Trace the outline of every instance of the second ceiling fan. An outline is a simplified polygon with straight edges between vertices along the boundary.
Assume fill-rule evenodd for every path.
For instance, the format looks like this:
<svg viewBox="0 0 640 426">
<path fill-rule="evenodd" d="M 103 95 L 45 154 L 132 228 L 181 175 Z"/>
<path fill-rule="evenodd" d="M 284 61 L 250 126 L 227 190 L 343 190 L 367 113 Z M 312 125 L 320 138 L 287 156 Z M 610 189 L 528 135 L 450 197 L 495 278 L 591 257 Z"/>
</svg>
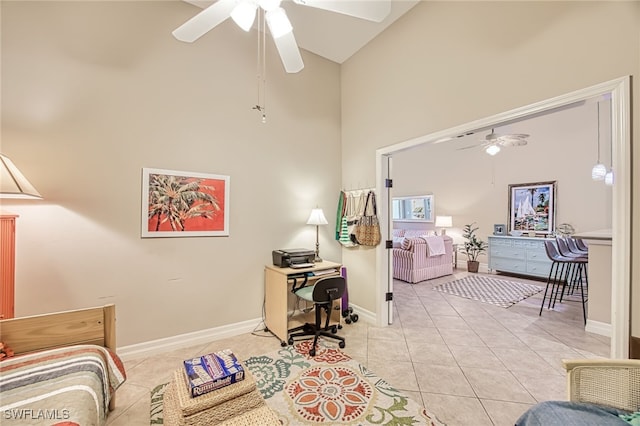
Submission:
<svg viewBox="0 0 640 426">
<path fill-rule="evenodd" d="M 217 26 L 230 17 L 245 31 L 249 31 L 252 27 L 259 9 L 263 12 L 267 24 L 285 69 L 289 73 L 296 73 L 302 70 L 304 66 L 294 34 L 292 25 L 285 11 L 281 6 L 281 0 L 219 0 L 214 3 L 184 23 L 172 33 L 176 39 L 186 42 L 193 42 Z M 294 4 L 321 9 L 375 22 L 381 22 L 389 15 L 391 8 L 391 0 L 293 0 Z"/>
</svg>

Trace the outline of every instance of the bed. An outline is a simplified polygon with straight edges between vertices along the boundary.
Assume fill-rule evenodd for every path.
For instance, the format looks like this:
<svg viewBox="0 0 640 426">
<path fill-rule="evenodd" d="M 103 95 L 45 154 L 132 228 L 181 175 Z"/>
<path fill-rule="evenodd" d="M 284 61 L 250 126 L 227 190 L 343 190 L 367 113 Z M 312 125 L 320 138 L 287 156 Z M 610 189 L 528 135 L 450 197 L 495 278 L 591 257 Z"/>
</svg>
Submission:
<svg viewBox="0 0 640 426">
<path fill-rule="evenodd" d="M 0 411 L 3 422 L 19 424 L 56 424 L 101 425 L 105 423 L 108 412 L 115 407 L 115 391 L 127 379 L 122 362 L 116 354 L 115 304 L 105 306 L 10 319 L 0 321 L 0 341 L 12 348 L 16 356 L 0 361 Z"/>
</svg>

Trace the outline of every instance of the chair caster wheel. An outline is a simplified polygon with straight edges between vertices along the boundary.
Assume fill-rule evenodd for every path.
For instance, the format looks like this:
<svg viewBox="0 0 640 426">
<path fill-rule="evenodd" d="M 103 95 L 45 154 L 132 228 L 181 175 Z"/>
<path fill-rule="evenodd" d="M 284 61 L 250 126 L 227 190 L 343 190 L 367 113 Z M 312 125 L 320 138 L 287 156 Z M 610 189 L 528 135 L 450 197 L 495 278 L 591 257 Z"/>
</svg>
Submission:
<svg viewBox="0 0 640 426">
<path fill-rule="evenodd" d="M 340 348 L 344 348 L 345 346 L 345 342 L 341 342 L 343 341 L 339 342 L 339 346 Z"/>
<path fill-rule="evenodd" d="M 281 347 L 286 347 L 287 345 L 288 344 L 284 341 L 281 341 Z"/>
<path fill-rule="evenodd" d="M 353 323 L 354 321 L 354 323 L 358 321 L 359 318 L 357 314 L 353 314 L 352 316 L 351 314 L 351 319 Z"/>
<path fill-rule="evenodd" d="M 316 353 L 315 348 L 311 348 L 313 349 L 310 349 L 309 354 L 311 357 L 315 357 Z"/>
<path fill-rule="evenodd" d="M 347 324 L 351 324 L 351 322 L 352 322 L 350 318 L 346 317 L 348 318 L 345 318 L 345 323 Z"/>
<path fill-rule="evenodd" d="M 337 332 L 337 328 L 336 326 L 332 326 L 331 328 L 331 332 L 332 334 L 336 334 Z"/>
<path fill-rule="evenodd" d="M 294 342 L 293 338 L 289 338 L 288 340 L 288 344 L 291 345 L 295 344 L 294 343 Z"/>
<path fill-rule="evenodd" d="M 338 324 L 337 327 L 338 329 L 342 329 L 343 328 L 341 324 Z"/>
</svg>

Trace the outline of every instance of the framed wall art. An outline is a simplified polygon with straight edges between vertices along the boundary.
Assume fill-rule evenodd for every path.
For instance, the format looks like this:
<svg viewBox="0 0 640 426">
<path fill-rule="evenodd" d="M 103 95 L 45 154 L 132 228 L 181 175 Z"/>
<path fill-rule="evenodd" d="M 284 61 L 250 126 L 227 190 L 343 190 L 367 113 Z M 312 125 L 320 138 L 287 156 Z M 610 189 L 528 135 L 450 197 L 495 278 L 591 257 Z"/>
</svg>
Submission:
<svg viewBox="0 0 640 426">
<path fill-rule="evenodd" d="M 513 184 L 509 185 L 509 232 L 514 231 L 521 231 L 524 233 L 529 233 L 533 232 L 537 236 L 552 233 L 555 228 L 556 181 L 520 184 Z"/>
<path fill-rule="evenodd" d="M 229 236 L 229 202 L 230 176 L 147 168 L 143 168 L 142 185 L 142 205 L 141 226 L 143 238 L 156 237 L 180 237 Z"/>
</svg>

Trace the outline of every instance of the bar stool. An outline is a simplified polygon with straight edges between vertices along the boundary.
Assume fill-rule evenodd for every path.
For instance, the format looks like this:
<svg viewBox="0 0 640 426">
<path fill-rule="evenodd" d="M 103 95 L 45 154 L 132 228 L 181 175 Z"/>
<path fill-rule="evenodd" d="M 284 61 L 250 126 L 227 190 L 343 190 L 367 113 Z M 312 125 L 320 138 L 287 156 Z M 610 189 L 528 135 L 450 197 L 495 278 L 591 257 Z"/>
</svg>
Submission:
<svg viewBox="0 0 640 426">
<path fill-rule="evenodd" d="M 570 251 L 574 253 L 580 254 L 587 257 L 588 259 L 588 249 L 583 249 L 579 247 L 578 246 L 577 239 L 576 239 L 572 237 L 567 237 L 566 240 L 567 245 Z"/>
<path fill-rule="evenodd" d="M 584 264 L 588 263 L 588 257 L 587 253 L 580 252 L 572 250 L 571 249 L 570 237 L 568 238 L 557 237 L 556 240 L 559 253 L 565 257 L 577 259 L 577 264 Z M 580 273 L 580 280 L 584 275 L 584 282 L 586 287 L 588 288 L 588 284 L 587 267 L 581 267 L 579 268 L 574 268 L 574 273 L 569 282 L 571 294 L 572 294 L 576 287 L 577 281 L 576 277 L 577 273 Z"/>
<path fill-rule="evenodd" d="M 588 246 L 585 244 L 583 240 L 579 238 L 575 238 L 574 240 L 575 240 L 577 247 L 585 252 L 588 252 Z"/>
<path fill-rule="evenodd" d="M 582 281 L 582 274 L 586 262 L 585 258 L 564 256 L 558 251 L 557 241 L 545 240 L 545 250 L 548 257 L 552 262 L 539 314 L 541 316 L 549 289 L 551 286 L 551 293 L 549 294 L 548 309 L 553 309 L 556 302 L 562 303 L 565 288 L 567 288 L 571 282 L 575 280 L 580 290 L 584 323 L 586 324 L 586 300 L 584 296 L 584 289 Z M 558 293 L 560 293 L 560 298 L 558 301 Z"/>
</svg>

